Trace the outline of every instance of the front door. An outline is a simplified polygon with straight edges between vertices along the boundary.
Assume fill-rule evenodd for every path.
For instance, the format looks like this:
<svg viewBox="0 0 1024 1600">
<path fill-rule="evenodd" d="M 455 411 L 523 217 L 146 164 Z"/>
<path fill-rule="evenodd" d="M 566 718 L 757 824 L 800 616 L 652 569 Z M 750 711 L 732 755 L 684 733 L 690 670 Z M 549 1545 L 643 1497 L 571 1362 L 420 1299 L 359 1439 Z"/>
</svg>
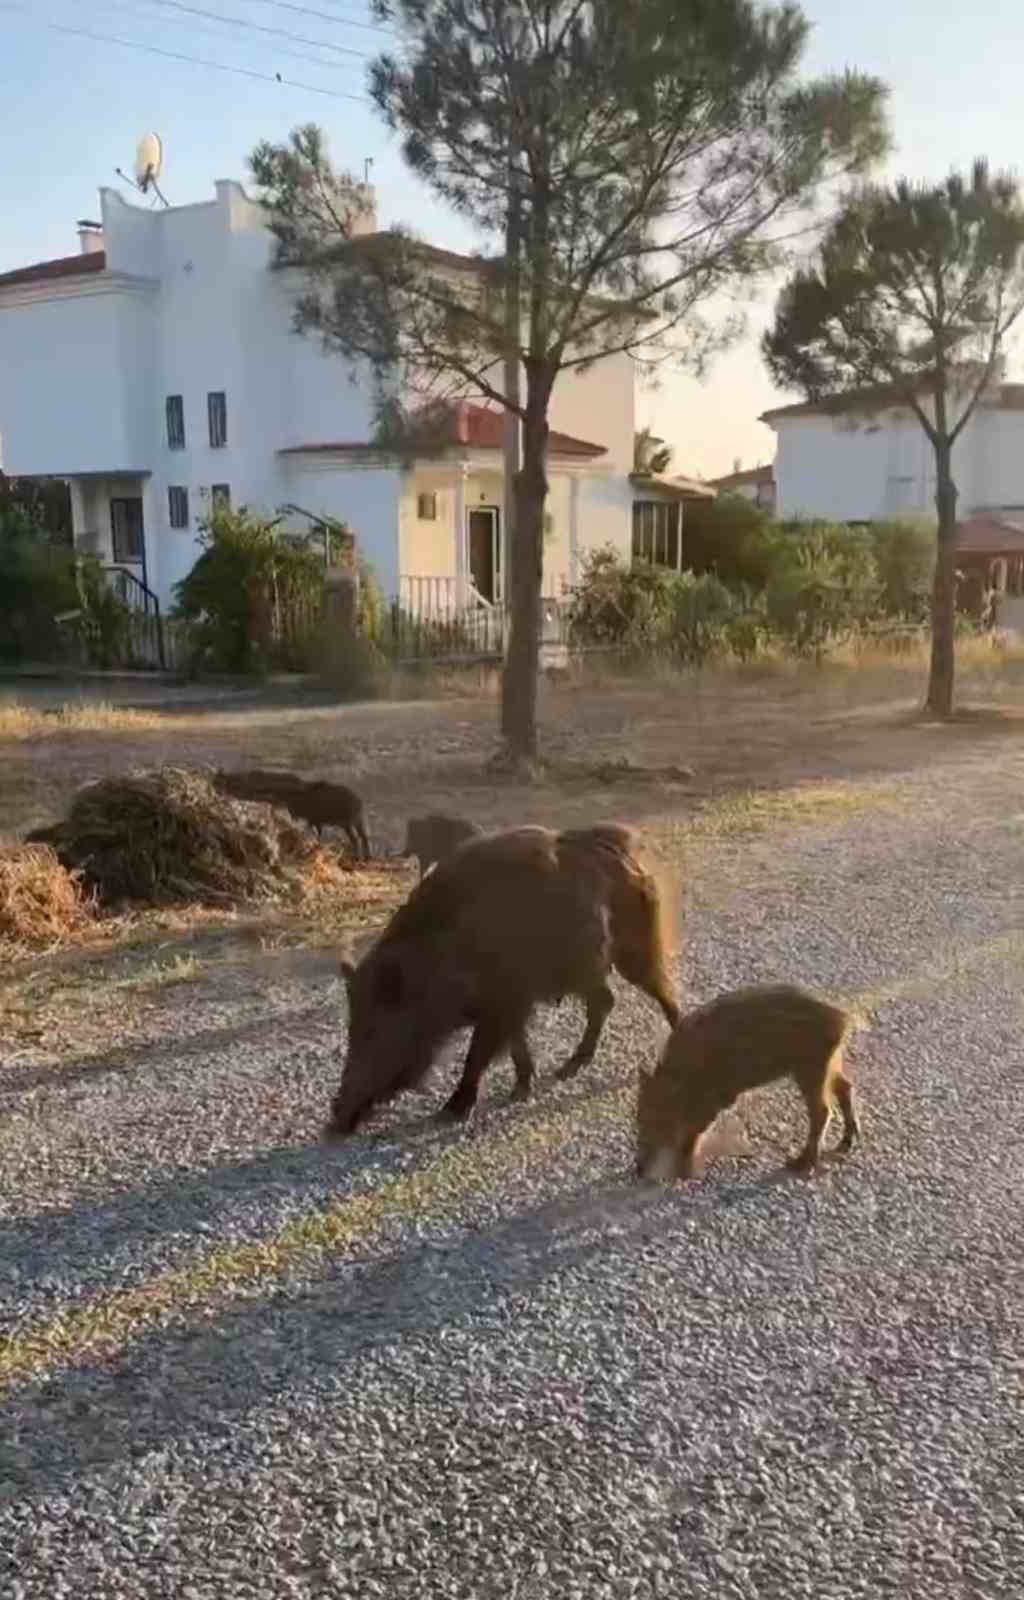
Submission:
<svg viewBox="0 0 1024 1600">
<path fill-rule="evenodd" d="M 477 592 L 487 601 L 495 605 L 501 598 L 502 588 L 500 522 L 499 508 L 492 506 L 483 506 L 470 509 L 468 534 L 470 579 Z"/>
<path fill-rule="evenodd" d="M 110 504 L 113 562 L 118 565 L 137 565 L 144 563 L 143 534 L 143 502 L 141 497 L 111 498 Z"/>
</svg>

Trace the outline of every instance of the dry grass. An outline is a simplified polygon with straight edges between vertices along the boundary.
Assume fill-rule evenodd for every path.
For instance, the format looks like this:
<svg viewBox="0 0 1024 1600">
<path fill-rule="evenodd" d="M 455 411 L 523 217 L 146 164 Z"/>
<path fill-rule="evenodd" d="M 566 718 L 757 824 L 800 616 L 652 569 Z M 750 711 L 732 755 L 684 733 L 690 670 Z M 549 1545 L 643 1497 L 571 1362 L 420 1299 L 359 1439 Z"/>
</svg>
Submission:
<svg viewBox="0 0 1024 1600">
<path fill-rule="evenodd" d="M 160 728 L 162 719 L 154 714 L 99 702 L 66 702 L 58 708 L 41 710 L 12 701 L 0 703 L 0 741 L 17 741 L 48 736 L 65 731 L 88 732 L 135 732 Z"/>
<path fill-rule="evenodd" d="M 94 905 L 83 894 L 79 875 L 68 871 L 58 860 L 53 850 L 47 845 L 0 844 L 0 950 L 6 955 L 27 950 L 54 950 L 91 929 L 94 924 Z"/>
</svg>

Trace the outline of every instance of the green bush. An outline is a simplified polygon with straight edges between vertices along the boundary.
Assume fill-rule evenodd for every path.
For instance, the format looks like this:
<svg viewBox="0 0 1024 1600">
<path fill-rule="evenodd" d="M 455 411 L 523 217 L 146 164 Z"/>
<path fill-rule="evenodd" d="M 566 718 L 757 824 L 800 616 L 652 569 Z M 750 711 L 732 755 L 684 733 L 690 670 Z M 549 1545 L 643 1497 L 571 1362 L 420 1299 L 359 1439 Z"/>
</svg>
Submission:
<svg viewBox="0 0 1024 1600">
<path fill-rule="evenodd" d="M 585 560 L 583 578 L 573 591 L 570 612 L 570 643 L 578 648 L 613 647 L 638 656 L 657 655 L 686 664 L 700 665 L 729 650 L 745 655 L 757 647 L 758 628 L 747 601 L 710 574 L 679 573 L 647 564 L 623 565 L 611 547 L 592 552 Z"/>
<path fill-rule="evenodd" d="M 872 524 L 868 531 L 881 587 L 879 601 L 881 609 L 886 615 L 912 622 L 923 622 L 929 615 L 930 594 L 936 554 L 936 534 L 934 525 L 925 519 L 884 521 Z"/>
<path fill-rule="evenodd" d="M 177 614 L 195 625 L 203 664 L 223 671 L 307 670 L 318 638 L 324 585 L 323 552 L 314 537 L 281 539 L 277 523 L 247 510 L 218 507 L 199 527 L 202 552 L 186 577 L 176 586 Z"/>
<path fill-rule="evenodd" d="M 26 506 L 6 496 L 0 499 L 0 658 L 8 661 L 53 659 L 61 649 L 61 633 L 55 619 L 58 614 L 76 609 L 81 603 L 77 585 L 74 553 L 67 544 L 52 537 Z"/>
<path fill-rule="evenodd" d="M 683 559 L 687 568 L 698 574 L 711 573 L 731 588 L 757 590 L 764 588 L 772 569 L 774 524 L 768 514 L 743 495 L 726 493 L 712 500 L 687 502 L 683 509 Z"/>
</svg>

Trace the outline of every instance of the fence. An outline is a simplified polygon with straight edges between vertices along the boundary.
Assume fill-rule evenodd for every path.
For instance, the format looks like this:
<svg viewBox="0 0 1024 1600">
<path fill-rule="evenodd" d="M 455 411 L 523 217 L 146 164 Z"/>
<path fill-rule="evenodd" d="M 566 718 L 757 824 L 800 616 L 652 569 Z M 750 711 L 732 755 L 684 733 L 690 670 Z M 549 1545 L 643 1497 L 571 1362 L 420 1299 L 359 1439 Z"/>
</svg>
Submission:
<svg viewBox="0 0 1024 1600">
<path fill-rule="evenodd" d="M 388 610 L 381 637 L 375 642 L 395 661 L 482 661 L 503 659 L 508 643 L 509 619 L 505 606 L 487 601 L 468 579 L 462 578 L 409 575 L 401 577 L 399 595 Z M 545 652 L 564 652 L 568 635 L 568 597 L 549 596 L 542 599 L 542 641 Z"/>
</svg>

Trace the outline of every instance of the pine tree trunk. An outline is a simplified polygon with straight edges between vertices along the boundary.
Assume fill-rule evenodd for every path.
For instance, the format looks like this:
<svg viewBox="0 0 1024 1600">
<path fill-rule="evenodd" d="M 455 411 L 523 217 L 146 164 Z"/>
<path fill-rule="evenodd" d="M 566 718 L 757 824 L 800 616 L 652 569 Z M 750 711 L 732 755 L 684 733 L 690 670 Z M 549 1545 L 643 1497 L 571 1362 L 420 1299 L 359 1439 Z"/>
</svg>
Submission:
<svg viewBox="0 0 1024 1600">
<path fill-rule="evenodd" d="M 955 658 L 956 511 L 957 489 L 952 477 L 950 445 L 944 443 L 936 446 L 936 505 L 938 516 L 937 552 L 931 605 L 932 643 L 926 709 L 935 715 L 945 718 L 952 715 Z"/>
<path fill-rule="evenodd" d="M 508 757 L 514 762 L 530 761 L 537 755 L 537 713 L 543 569 L 543 534 L 545 505 L 548 489 L 546 470 L 548 427 L 546 417 L 549 386 L 528 373 L 526 411 L 522 432 L 522 462 L 515 481 L 515 510 L 512 545 L 509 552 L 510 636 L 502 683 L 501 723 Z"/>
</svg>

